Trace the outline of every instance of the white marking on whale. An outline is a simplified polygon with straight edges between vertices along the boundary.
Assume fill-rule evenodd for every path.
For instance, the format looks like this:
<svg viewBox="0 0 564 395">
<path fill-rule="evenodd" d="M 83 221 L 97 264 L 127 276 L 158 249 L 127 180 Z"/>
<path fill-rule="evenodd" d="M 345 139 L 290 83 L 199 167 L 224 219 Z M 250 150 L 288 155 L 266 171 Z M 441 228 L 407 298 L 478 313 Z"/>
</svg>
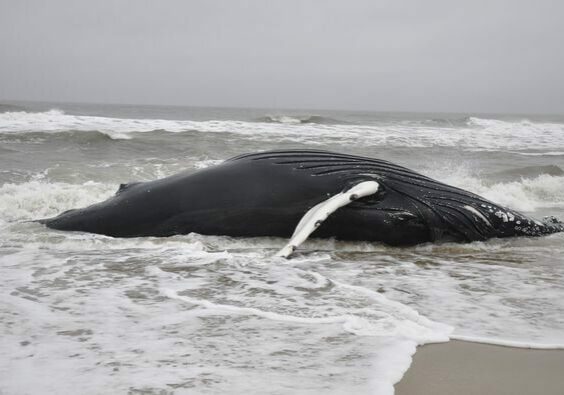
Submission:
<svg viewBox="0 0 564 395">
<path fill-rule="evenodd" d="M 476 209 L 468 205 L 465 205 L 464 208 L 472 213 L 485 222 L 488 226 L 492 226 L 491 222 L 479 211 Z"/>
<path fill-rule="evenodd" d="M 495 214 L 498 218 L 502 219 L 503 222 L 508 222 L 508 215 L 504 212 L 499 210 L 495 212 Z"/>
</svg>

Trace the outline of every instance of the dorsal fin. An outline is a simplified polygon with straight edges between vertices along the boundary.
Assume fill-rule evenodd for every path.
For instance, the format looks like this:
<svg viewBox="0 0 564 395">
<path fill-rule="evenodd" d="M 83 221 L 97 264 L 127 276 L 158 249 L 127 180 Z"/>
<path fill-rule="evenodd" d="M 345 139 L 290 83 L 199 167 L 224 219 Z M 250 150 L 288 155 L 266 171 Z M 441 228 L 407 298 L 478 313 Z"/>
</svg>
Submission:
<svg viewBox="0 0 564 395">
<path fill-rule="evenodd" d="M 120 194 L 121 193 L 131 187 L 137 185 L 141 183 L 142 182 L 133 182 L 129 183 L 124 183 L 120 184 L 118 190 L 116 191 L 116 195 Z"/>
</svg>

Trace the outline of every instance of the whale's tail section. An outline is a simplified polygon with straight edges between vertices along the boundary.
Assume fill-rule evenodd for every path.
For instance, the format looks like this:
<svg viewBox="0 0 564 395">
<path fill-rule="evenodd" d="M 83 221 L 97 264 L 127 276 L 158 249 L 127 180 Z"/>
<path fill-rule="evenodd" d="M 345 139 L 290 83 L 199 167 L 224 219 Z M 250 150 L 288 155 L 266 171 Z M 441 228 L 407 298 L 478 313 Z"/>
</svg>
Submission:
<svg viewBox="0 0 564 395">
<path fill-rule="evenodd" d="M 91 232 L 85 220 L 85 214 L 88 215 L 87 209 L 71 209 L 64 212 L 54 217 L 46 218 L 33 221 L 44 225 L 51 229 L 69 231 L 82 231 Z"/>
</svg>

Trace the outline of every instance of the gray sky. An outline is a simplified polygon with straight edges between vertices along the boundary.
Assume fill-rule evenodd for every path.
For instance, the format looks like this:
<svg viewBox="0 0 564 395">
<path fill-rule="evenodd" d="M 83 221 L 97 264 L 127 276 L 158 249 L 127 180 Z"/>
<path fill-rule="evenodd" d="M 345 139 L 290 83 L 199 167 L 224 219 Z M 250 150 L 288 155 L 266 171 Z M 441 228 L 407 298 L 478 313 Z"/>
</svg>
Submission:
<svg viewBox="0 0 564 395">
<path fill-rule="evenodd" d="M 494 0 L 441 1 L 361 0 L 326 1 L 264 0 L 147 1 L 141 0 L 122 1 L 0 0 L 0 100 L 30 100 L 252 107 L 422 111 L 517 112 L 564 113 L 564 2 L 559 0 L 502 1 Z"/>
</svg>

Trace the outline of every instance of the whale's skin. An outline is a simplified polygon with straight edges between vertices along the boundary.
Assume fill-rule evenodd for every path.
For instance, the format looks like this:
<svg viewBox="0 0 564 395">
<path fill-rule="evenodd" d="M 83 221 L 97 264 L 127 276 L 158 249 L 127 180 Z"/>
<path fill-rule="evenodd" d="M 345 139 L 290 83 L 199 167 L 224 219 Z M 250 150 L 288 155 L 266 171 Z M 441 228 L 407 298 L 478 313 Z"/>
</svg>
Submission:
<svg viewBox="0 0 564 395">
<path fill-rule="evenodd" d="M 539 221 L 498 205 L 470 192 L 440 182 L 388 161 L 319 150 L 288 150 L 245 154 L 227 160 L 219 165 L 194 172 L 187 171 L 158 180 L 121 185 L 117 193 L 105 201 L 83 208 L 65 212 L 56 217 L 39 221 L 54 229 L 95 233 L 116 237 L 169 236 L 194 232 L 199 234 L 244 237 L 268 236 L 289 237 L 304 214 L 315 205 L 362 181 L 373 180 L 379 183 L 378 191 L 373 195 L 362 198 L 336 211 L 313 233 L 313 237 L 327 238 L 332 237 L 343 240 L 375 241 L 396 246 L 403 246 L 429 242 L 461 242 L 482 241 L 494 237 L 537 236 L 564 231 L 564 225 L 556 220 Z"/>
</svg>

